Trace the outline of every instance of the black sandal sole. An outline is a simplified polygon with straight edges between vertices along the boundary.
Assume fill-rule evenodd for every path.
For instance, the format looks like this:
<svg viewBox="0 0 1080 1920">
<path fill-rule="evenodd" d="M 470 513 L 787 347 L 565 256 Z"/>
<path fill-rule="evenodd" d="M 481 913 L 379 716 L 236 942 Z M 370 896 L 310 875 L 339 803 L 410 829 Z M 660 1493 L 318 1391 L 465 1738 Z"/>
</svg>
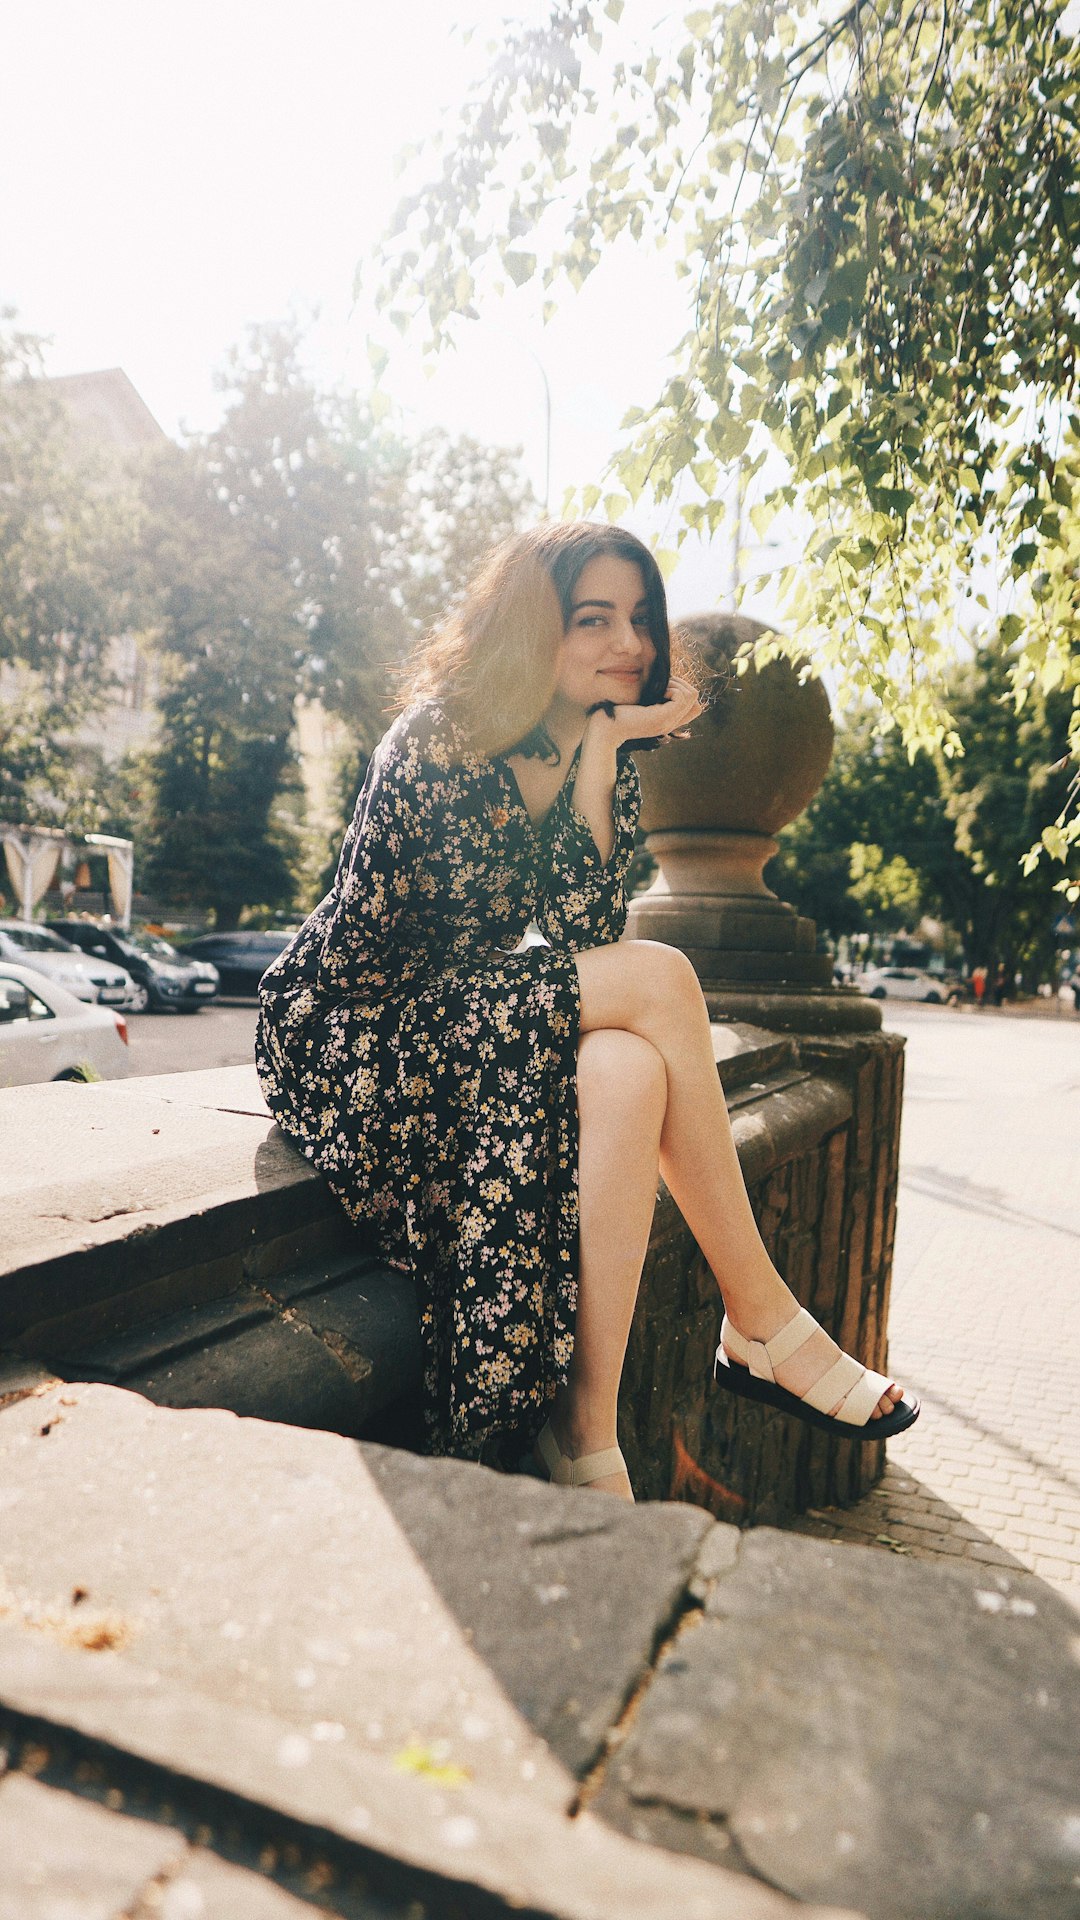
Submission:
<svg viewBox="0 0 1080 1920">
<path fill-rule="evenodd" d="M 917 1399 L 902 1398 L 893 1414 L 869 1420 L 862 1426 L 847 1423 L 806 1405 L 805 1401 L 776 1384 L 753 1376 L 747 1368 L 732 1362 L 721 1350 L 714 1361 L 714 1382 L 731 1392 L 790 1415 L 818 1429 L 844 1439 L 867 1442 L 889 1439 L 908 1429 L 919 1416 L 921 1405 Z"/>
</svg>

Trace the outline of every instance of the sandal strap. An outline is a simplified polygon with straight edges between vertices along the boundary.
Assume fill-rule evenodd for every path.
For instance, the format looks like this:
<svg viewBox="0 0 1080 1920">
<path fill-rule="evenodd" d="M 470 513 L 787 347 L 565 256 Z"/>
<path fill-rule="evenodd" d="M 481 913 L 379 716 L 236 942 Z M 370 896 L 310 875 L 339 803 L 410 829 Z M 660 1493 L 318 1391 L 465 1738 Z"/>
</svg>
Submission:
<svg viewBox="0 0 1080 1920">
<path fill-rule="evenodd" d="M 865 1426 L 890 1383 L 888 1378 L 862 1365 L 843 1353 L 837 1361 L 802 1397 L 805 1403 L 820 1412 L 833 1415 L 838 1422 L 858 1427 Z"/>
<path fill-rule="evenodd" d="M 575 1458 L 564 1454 L 559 1447 L 548 1420 L 537 1436 L 536 1447 L 547 1469 L 551 1483 L 563 1486 L 583 1486 L 612 1473 L 626 1470 L 624 1458 L 618 1446 Z"/>
<path fill-rule="evenodd" d="M 813 1410 L 836 1418 L 837 1422 L 863 1428 L 891 1383 L 888 1378 L 862 1365 L 851 1356 L 843 1353 L 799 1398 Z M 721 1346 L 736 1360 L 747 1366 L 753 1376 L 775 1383 L 775 1368 L 791 1358 L 820 1326 L 807 1309 L 802 1308 L 768 1343 L 748 1340 L 724 1317 L 721 1332 Z"/>
<path fill-rule="evenodd" d="M 775 1382 L 775 1368 L 790 1359 L 819 1329 L 819 1324 L 806 1308 L 800 1308 L 794 1317 L 767 1342 L 749 1340 L 735 1329 L 725 1313 L 721 1330 L 721 1344 L 738 1361 L 747 1366 L 752 1376 Z"/>
<path fill-rule="evenodd" d="M 800 1396 L 806 1404 L 823 1413 L 831 1414 L 834 1408 L 838 1409 L 837 1418 L 844 1417 L 843 1408 L 865 1377 L 867 1369 L 851 1356 L 841 1353 L 835 1362 Z M 851 1424 L 862 1424 L 856 1420 Z"/>
<path fill-rule="evenodd" d="M 570 1461 L 571 1475 L 569 1485 L 581 1487 L 607 1475 L 626 1470 L 625 1460 L 618 1446 L 575 1458 Z"/>
<path fill-rule="evenodd" d="M 558 1485 L 571 1485 L 573 1461 L 560 1450 L 548 1420 L 536 1438 L 536 1447 L 547 1469 L 551 1483 Z"/>
<path fill-rule="evenodd" d="M 836 1416 L 842 1422 L 860 1427 L 867 1425 L 877 1404 L 892 1384 L 890 1378 L 868 1368 L 864 1368 L 861 1379 L 850 1390 Z"/>
</svg>

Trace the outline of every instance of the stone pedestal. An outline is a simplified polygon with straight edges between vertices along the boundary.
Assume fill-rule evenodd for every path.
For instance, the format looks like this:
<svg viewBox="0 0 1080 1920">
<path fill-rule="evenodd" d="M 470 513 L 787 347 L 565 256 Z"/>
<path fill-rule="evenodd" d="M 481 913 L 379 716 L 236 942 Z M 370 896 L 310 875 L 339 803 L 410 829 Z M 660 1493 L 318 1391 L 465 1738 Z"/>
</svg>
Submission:
<svg viewBox="0 0 1080 1920">
<path fill-rule="evenodd" d="M 826 690 L 783 659 L 739 675 L 731 664 L 740 647 L 768 631 L 759 623 L 734 614 L 694 617 L 680 628 L 710 702 L 691 739 L 640 760 L 646 845 L 658 868 L 652 885 L 630 904 L 630 935 L 677 945 L 694 964 L 714 1018 L 733 1018 L 784 1031 L 874 1031 L 880 1028 L 880 1010 L 853 988 L 833 988 L 830 956 L 817 952 L 815 924 L 776 897 L 764 879 L 764 868 L 779 849 L 776 834 L 802 811 L 819 786 L 831 759 L 833 732 Z"/>
<path fill-rule="evenodd" d="M 782 659 L 738 676 L 730 664 L 739 647 L 765 630 L 737 616 L 704 616 L 686 623 L 685 635 L 712 698 L 690 741 L 640 759 L 646 844 L 658 867 L 652 885 L 630 904 L 629 934 L 676 945 L 695 965 L 713 1021 L 753 1028 L 758 1058 L 769 1034 L 789 1036 L 787 1053 L 755 1078 L 754 1136 L 766 1122 L 770 1147 L 758 1173 L 737 1090 L 728 1095 L 742 1168 L 765 1244 L 797 1296 L 846 1349 L 866 1364 L 885 1371 L 887 1310 L 897 1178 L 903 1042 L 881 1032 L 881 1009 L 854 988 L 833 986 L 831 958 L 817 949 L 815 925 L 773 894 L 763 878 L 781 827 L 799 815 L 823 779 L 832 750 L 832 726 L 825 689 Z M 673 1202 L 661 1196 L 623 1386 L 625 1445 L 637 1491 L 692 1499 L 740 1525 L 782 1520 L 812 1505 L 855 1501 L 882 1476 L 884 1446 L 837 1440 L 712 1388 L 709 1375 L 722 1312 L 717 1288 Z"/>
</svg>

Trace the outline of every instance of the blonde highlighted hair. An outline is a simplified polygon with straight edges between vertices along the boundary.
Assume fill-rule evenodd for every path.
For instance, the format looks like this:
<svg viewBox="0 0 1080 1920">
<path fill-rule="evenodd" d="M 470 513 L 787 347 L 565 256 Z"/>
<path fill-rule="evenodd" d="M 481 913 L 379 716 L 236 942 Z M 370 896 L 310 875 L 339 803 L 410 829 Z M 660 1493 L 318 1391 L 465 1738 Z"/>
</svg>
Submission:
<svg viewBox="0 0 1080 1920">
<path fill-rule="evenodd" d="M 650 635 L 657 656 L 641 694 L 642 705 L 663 700 L 670 674 L 671 645 L 663 580 L 652 554 L 635 536 L 621 528 L 584 522 L 546 525 L 511 538 L 495 549 L 470 585 L 461 604 L 418 648 L 403 675 L 400 707 L 424 700 L 437 701 L 452 716 L 473 749 L 487 757 L 516 750 L 524 754 L 559 757 L 542 724 L 555 692 L 559 647 L 570 621 L 574 591 L 582 570 L 594 557 L 609 554 L 629 561 L 641 570 Z"/>
</svg>

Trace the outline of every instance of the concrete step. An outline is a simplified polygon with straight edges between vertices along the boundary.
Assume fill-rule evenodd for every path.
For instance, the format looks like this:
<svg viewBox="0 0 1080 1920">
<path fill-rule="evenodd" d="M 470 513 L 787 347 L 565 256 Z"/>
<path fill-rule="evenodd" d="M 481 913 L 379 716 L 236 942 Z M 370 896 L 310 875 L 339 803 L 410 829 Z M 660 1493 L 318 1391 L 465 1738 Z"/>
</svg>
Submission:
<svg viewBox="0 0 1080 1920">
<path fill-rule="evenodd" d="M 165 1410 L 117 1387 L 71 1384 L 32 1389 L 0 1410 L 3 1582 L 0 1587 L 0 1836 L 16 1834 L 15 1871 L 37 1850 L 55 1877 L 86 1842 L 88 1802 L 103 1802 L 125 1828 L 101 1836 L 102 1861 L 124 1857 L 133 1873 L 171 1859 L 182 1842 L 208 1857 L 188 1865 L 210 1874 L 227 1858 L 261 1879 L 221 1920 L 241 1920 L 284 1868 L 284 1892 L 304 1893 L 345 1920 L 780 1920 L 857 1911 L 875 1920 L 1072 1920 L 1080 1876 L 1077 1615 L 1035 1578 L 977 1566 L 947 1569 L 761 1529 L 746 1534 L 673 1504 L 637 1506 L 214 1410 Z M 6 1862 L 0 1897 L 3 1920 L 45 1920 L 45 1901 L 3 1906 L 20 1885 Z M 69 1818 L 27 1781 L 62 1792 Z M 294 1920 L 264 1903 L 250 1920 Z"/>
</svg>

